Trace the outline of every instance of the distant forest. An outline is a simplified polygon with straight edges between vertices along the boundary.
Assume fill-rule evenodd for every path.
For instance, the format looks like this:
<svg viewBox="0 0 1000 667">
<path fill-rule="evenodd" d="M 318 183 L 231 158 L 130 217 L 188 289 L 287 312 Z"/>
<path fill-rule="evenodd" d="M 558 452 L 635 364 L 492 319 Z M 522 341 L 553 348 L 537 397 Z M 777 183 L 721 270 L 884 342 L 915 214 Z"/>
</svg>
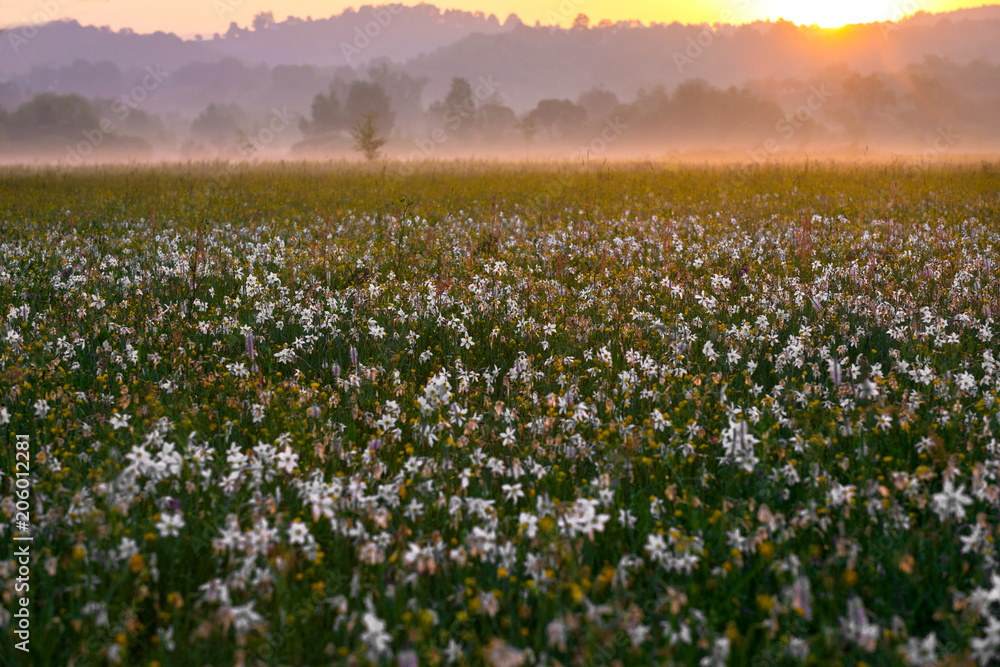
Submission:
<svg viewBox="0 0 1000 667">
<path fill-rule="evenodd" d="M 330 19 L 275 22 L 270 12 L 208 40 L 118 32 L 66 22 L 12 29 L 0 35 L 16 53 L 0 62 L 0 158 L 36 157 L 77 163 L 98 158 L 246 158 L 258 156 L 338 156 L 354 154 L 353 130 L 370 115 L 390 157 L 415 159 L 475 155 L 579 158 L 701 150 L 741 150 L 764 159 L 781 153 L 838 149 L 989 151 L 1000 144 L 1000 14 L 994 6 L 936 16 L 920 14 L 898 23 L 871 24 L 830 31 L 778 22 L 731 26 L 692 26 L 603 22 L 596 25 L 580 13 L 568 29 L 524 25 L 513 15 L 500 22 L 495 16 L 393 5 L 349 11 Z M 43 57 L 39 49 L 59 43 Z M 135 58 L 144 47 L 148 62 Z"/>
</svg>

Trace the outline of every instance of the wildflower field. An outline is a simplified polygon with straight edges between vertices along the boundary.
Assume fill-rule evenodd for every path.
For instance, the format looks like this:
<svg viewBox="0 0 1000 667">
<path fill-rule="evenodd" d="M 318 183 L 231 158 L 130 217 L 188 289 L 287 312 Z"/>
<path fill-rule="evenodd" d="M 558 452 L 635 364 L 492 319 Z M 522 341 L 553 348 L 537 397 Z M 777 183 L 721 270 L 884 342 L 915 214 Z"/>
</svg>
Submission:
<svg viewBox="0 0 1000 667">
<path fill-rule="evenodd" d="M 67 171 L 8 168 L 0 174 L 0 538 L 0 663 L 15 665 L 600 665 L 991 664 L 1000 657 L 1000 580 L 995 542 L 1000 512 L 997 315 L 1000 305 L 1000 167 L 786 166 L 747 168 L 463 164 L 426 165 L 403 177 L 395 166 L 111 167 Z"/>
</svg>

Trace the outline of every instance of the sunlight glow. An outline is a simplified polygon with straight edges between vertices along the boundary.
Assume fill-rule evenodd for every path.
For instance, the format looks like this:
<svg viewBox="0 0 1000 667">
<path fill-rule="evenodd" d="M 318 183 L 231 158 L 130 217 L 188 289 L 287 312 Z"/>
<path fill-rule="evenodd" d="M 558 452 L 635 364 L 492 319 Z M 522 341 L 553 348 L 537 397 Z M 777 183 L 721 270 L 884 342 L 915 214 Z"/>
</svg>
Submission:
<svg viewBox="0 0 1000 667">
<path fill-rule="evenodd" d="M 897 0 L 767 0 L 762 11 L 768 18 L 775 20 L 781 18 L 798 24 L 815 25 L 826 28 L 835 28 L 850 24 L 897 20 L 919 8 L 916 2 L 901 2 Z M 908 10 L 910 3 L 914 7 Z"/>
<path fill-rule="evenodd" d="M 919 11 L 938 12 L 984 4 L 985 0 L 708 0 L 696 3 L 679 0 L 480 0 L 426 0 L 443 8 L 494 13 L 501 21 L 512 11 L 530 26 L 539 21 L 545 24 L 571 25 L 577 13 L 586 13 L 594 26 L 604 19 L 615 21 L 635 19 L 645 22 L 720 23 L 742 23 L 758 20 L 783 18 L 800 24 L 838 27 L 851 23 L 891 20 Z M 0 27 L 33 24 L 60 19 L 75 19 L 86 25 L 108 25 L 114 29 L 129 27 L 138 32 L 171 31 L 184 35 L 224 33 L 233 21 L 244 27 L 250 25 L 257 12 L 272 11 L 279 22 L 290 16 L 319 18 L 337 14 L 350 6 L 389 4 L 392 0 L 355 1 L 347 0 L 179 0 L 168 3 L 131 2 L 124 0 L 111 0 L 96 2 L 41 2 L 37 0 L 0 0 Z M 405 5 L 416 5 L 420 0 L 401 0 Z"/>
</svg>

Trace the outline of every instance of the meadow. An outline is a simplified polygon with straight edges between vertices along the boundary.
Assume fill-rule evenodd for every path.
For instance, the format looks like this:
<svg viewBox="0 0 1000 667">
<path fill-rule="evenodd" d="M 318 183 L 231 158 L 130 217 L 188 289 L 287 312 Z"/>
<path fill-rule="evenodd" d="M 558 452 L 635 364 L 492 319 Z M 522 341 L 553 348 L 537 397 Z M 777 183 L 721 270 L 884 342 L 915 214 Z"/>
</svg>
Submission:
<svg viewBox="0 0 1000 667">
<path fill-rule="evenodd" d="M 0 584 L 0 663 L 15 665 L 601 665 L 992 664 L 1000 655 L 1000 580 L 995 542 L 1000 508 L 997 325 L 1000 302 L 1000 164 L 960 166 L 799 164 L 746 168 L 639 163 L 614 165 L 431 163 L 404 170 L 398 165 L 212 164 L 65 170 L 10 167 L 0 172 Z M 17 536 L 33 536 L 26 588 L 18 588 Z M 21 594 L 30 613 L 30 653 L 17 649 Z M 17 478 L 17 435 L 27 435 L 30 474 Z"/>
</svg>

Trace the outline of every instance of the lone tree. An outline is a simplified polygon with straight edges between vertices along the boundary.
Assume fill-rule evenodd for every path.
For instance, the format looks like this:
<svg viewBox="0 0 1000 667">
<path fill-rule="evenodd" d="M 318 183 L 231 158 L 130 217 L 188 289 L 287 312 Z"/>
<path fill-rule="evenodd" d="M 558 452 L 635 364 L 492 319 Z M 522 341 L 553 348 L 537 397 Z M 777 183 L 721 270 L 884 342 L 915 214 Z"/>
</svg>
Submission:
<svg viewBox="0 0 1000 667">
<path fill-rule="evenodd" d="M 376 124 L 376 120 L 378 113 L 374 111 L 369 111 L 356 123 L 351 131 L 355 144 L 355 148 L 363 153 L 368 161 L 374 161 L 379 155 L 379 149 L 386 143 L 386 139 L 378 136 L 378 128 Z"/>
</svg>

